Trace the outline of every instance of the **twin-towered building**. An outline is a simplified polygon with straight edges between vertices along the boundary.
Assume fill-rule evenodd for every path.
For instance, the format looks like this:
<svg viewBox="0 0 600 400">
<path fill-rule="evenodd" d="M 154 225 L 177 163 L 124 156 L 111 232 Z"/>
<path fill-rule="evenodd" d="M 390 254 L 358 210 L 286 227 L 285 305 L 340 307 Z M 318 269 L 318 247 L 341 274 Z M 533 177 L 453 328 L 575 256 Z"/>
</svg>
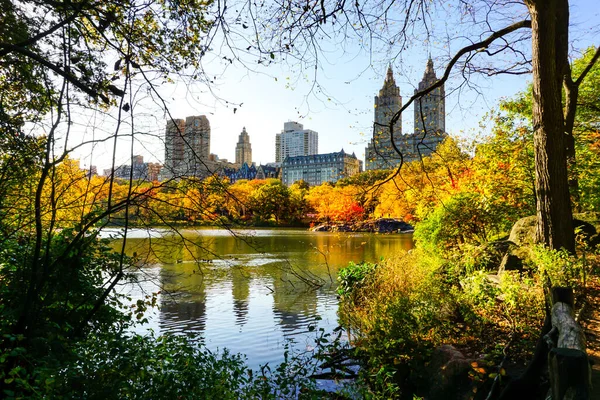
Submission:
<svg viewBox="0 0 600 400">
<path fill-rule="evenodd" d="M 161 176 L 164 179 L 170 179 L 184 177 L 204 177 L 209 175 L 214 162 L 211 158 L 210 149 L 210 124 L 206 116 L 201 115 L 199 116 L 190 116 L 185 119 L 174 119 L 167 121 L 165 135 L 165 161 Z"/>
<path fill-rule="evenodd" d="M 414 132 L 410 134 L 402 134 L 402 114 L 398 115 L 391 131 L 390 124 L 392 120 L 402 107 L 402 98 L 398 87 L 395 82 L 391 66 L 390 65 L 382 88 L 374 101 L 375 108 L 373 136 L 365 151 L 365 170 L 389 169 L 397 167 L 401 161 L 410 162 L 432 154 L 440 143 L 446 138 L 445 127 L 445 92 L 443 84 L 414 101 Z M 438 81 L 433 68 L 433 61 L 429 58 L 423 78 L 415 90 L 415 94 L 432 86 Z"/>
</svg>

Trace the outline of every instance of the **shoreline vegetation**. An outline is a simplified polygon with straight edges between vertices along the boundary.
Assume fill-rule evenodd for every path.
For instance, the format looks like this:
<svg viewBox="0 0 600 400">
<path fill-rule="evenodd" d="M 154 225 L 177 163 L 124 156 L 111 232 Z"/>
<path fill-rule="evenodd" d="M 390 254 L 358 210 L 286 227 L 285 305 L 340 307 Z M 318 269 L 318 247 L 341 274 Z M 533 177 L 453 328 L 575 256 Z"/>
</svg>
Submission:
<svg viewBox="0 0 600 400">
<path fill-rule="evenodd" d="M 375 219 L 362 221 L 356 221 L 349 223 L 340 222 L 322 223 L 316 224 L 312 221 L 305 223 L 300 223 L 289 225 L 251 224 L 219 223 L 210 222 L 200 223 L 176 222 L 167 224 L 152 226 L 129 224 L 129 228 L 137 229 L 144 228 L 148 229 L 165 227 L 170 228 L 200 228 L 209 227 L 227 229 L 279 228 L 305 228 L 311 231 L 318 232 L 355 232 L 376 233 L 389 234 L 398 233 L 405 234 L 414 232 L 414 227 L 400 219 L 392 218 L 379 218 Z M 106 228 L 122 228 L 123 224 L 114 223 L 105 225 Z"/>
</svg>

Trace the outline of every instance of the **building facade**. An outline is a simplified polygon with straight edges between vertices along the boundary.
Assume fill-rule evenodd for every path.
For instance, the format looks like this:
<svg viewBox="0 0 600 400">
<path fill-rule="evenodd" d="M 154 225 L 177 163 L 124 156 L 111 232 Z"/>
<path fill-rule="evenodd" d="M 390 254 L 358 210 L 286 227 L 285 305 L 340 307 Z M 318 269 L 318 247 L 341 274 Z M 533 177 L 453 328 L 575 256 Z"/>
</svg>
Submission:
<svg viewBox="0 0 600 400">
<path fill-rule="evenodd" d="M 335 182 L 340 179 L 360 173 L 360 164 L 355 154 L 346 154 L 343 149 L 339 152 L 333 153 L 302 156 L 287 157 L 283 162 L 282 167 L 282 181 L 287 187 L 300 180 L 304 180 L 311 186 L 318 186 L 325 182 Z"/>
<path fill-rule="evenodd" d="M 165 133 L 165 163 L 161 175 L 161 179 L 169 179 L 194 176 L 197 177 L 204 177 L 210 174 L 211 169 L 210 152 L 210 123 L 205 115 L 186 117 L 186 120 L 178 119 L 167 121 Z"/>
<path fill-rule="evenodd" d="M 257 168 L 256 179 L 257 179 L 261 180 L 273 178 L 274 179 L 280 179 L 281 181 L 281 167 L 272 166 L 266 165 L 261 165 Z"/>
<path fill-rule="evenodd" d="M 445 127 L 445 91 L 443 85 L 415 101 L 414 112 L 414 121 L 415 131 L 411 134 L 402 134 L 402 120 L 400 116 L 394 126 L 394 143 L 402 155 L 402 158 L 393 147 L 390 135 L 389 124 L 393 115 L 399 111 L 402 105 L 402 99 L 393 77 L 393 71 L 389 66 L 383 87 L 375 98 L 375 110 L 373 136 L 365 152 L 365 170 L 389 169 L 397 167 L 401 161 L 410 162 L 432 154 L 440 143 L 446 138 Z M 429 58 L 424 75 L 415 92 L 429 88 L 438 81 L 433 68 L 433 61 Z"/>
<path fill-rule="evenodd" d="M 402 98 L 398 87 L 395 82 L 391 65 L 389 65 L 383 86 L 380 90 L 378 95 L 374 99 L 374 114 L 373 135 L 365 151 L 365 169 L 369 170 L 394 168 L 400 161 L 400 157 L 393 147 L 389 128 L 390 122 L 394 115 L 399 111 L 402 106 Z M 401 115 L 394 125 L 393 132 L 394 142 L 397 147 L 402 145 L 403 140 L 402 135 L 402 120 Z"/>
<path fill-rule="evenodd" d="M 238 142 L 236 146 L 235 153 L 235 163 L 237 166 L 241 166 L 245 163 L 252 166 L 252 150 L 250 141 L 249 136 L 247 132 L 245 126 L 239 136 Z"/>
<path fill-rule="evenodd" d="M 249 165 L 247 163 L 243 163 L 241 167 L 237 168 L 233 167 L 234 168 L 222 168 L 222 175 L 229 179 L 230 183 L 234 183 L 237 181 L 245 179 L 246 180 L 252 180 L 256 178 L 257 170 L 253 164 Z"/>
<path fill-rule="evenodd" d="M 414 142 L 412 156 L 409 161 L 431 155 L 437 147 L 447 136 L 445 126 L 445 87 L 442 85 L 415 101 L 414 110 Z M 430 56 L 427 63 L 423 78 L 415 90 L 415 94 L 432 86 L 438 81 L 433 66 L 433 62 Z"/>
<path fill-rule="evenodd" d="M 186 117 L 185 128 L 185 163 L 186 169 L 182 172 L 188 176 L 203 177 L 207 176 L 209 168 L 207 164 L 210 156 L 210 124 L 206 116 L 202 115 L 200 116 L 194 116 Z"/>
<path fill-rule="evenodd" d="M 287 157 L 303 156 L 314 155 L 318 153 L 318 133 L 308 129 L 304 129 L 303 125 L 297 122 L 289 121 L 284 123 L 284 128 L 280 133 L 276 134 L 276 162 L 282 163 Z"/>
<path fill-rule="evenodd" d="M 178 174 L 183 167 L 185 150 L 184 136 L 185 130 L 185 120 L 180 119 L 167 120 L 165 134 L 165 160 L 163 172 L 166 179 L 168 179 Z"/>
</svg>

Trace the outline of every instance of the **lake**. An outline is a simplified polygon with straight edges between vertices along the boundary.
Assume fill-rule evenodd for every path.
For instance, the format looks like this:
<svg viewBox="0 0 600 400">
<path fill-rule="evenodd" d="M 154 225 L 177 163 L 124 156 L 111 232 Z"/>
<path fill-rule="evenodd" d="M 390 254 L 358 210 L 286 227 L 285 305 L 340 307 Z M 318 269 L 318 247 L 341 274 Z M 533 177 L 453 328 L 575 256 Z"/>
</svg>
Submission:
<svg viewBox="0 0 600 400">
<path fill-rule="evenodd" d="M 412 248 L 412 234 L 391 234 L 311 232 L 304 229 L 264 229 L 242 230 L 211 229 L 183 230 L 177 234 L 164 230 L 133 230 L 128 233 L 126 253 L 139 259 L 140 268 L 136 275 L 140 283 L 120 288 L 135 300 L 159 291 L 157 307 L 147 314 L 149 322 L 135 329 L 142 334 L 152 328 L 156 333 L 170 332 L 182 334 L 194 333 L 200 335 L 208 348 L 216 350 L 226 348 L 233 352 L 246 354 L 249 367 L 256 368 L 267 363 L 273 366 L 283 360 L 284 344 L 289 343 L 297 352 L 312 348 L 315 332 L 307 332 L 311 324 L 330 333 L 337 325 L 336 272 L 350 262 L 368 261 L 373 262 Z M 113 243 L 115 249 L 121 249 L 122 241 L 117 239 Z M 103 236 L 118 232 L 105 229 Z"/>
</svg>

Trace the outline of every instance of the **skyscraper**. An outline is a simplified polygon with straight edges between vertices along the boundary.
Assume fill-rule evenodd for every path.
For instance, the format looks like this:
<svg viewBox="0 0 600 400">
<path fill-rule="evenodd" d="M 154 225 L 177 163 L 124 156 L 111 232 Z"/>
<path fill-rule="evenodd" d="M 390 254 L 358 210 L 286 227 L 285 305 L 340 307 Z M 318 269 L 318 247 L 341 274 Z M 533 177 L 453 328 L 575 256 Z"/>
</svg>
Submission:
<svg viewBox="0 0 600 400">
<path fill-rule="evenodd" d="M 162 179 L 168 179 L 192 176 L 201 177 L 205 176 L 210 172 L 208 166 L 210 155 L 210 124 L 205 115 L 187 117 L 185 121 L 180 119 L 176 119 L 167 121 L 165 136 L 165 164 L 162 173 Z"/>
<path fill-rule="evenodd" d="M 373 136 L 366 150 L 366 170 L 383 169 L 387 169 L 395 167 L 400 161 L 400 157 L 394 149 L 392 145 L 390 134 L 389 125 L 392 118 L 400 109 L 402 105 L 402 98 L 398 87 L 395 82 L 391 65 L 388 68 L 385 80 L 383 86 L 379 91 L 379 95 L 374 97 L 374 113 Z M 402 136 L 402 119 L 401 115 L 394 125 L 393 133 L 395 146 L 401 146 Z"/>
<path fill-rule="evenodd" d="M 207 175 L 207 168 L 206 164 L 209 159 L 210 153 L 210 124 L 206 116 L 203 115 L 199 116 L 192 116 L 186 117 L 185 130 L 185 137 L 186 141 L 185 152 L 185 158 L 187 166 L 185 173 L 189 176 L 195 176 L 199 177 Z"/>
<path fill-rule="evenodd" d="M 244 127 L 241 133 L 240 133 L 238 142 L 236 146 L 235 153 L 235 164 L 241 167 L 245 163 L 251 166 L 252 162 L 252 150 L 249 137 L 245 127 Z"/>
<path fill-rule="evenodd" d="M 177 175 L 182 167 L 184 159 L 184 149 L 185 149 L 183 136 L 185 132 L 185 121 L 182 119 L 173 119 L 167 121 L 165 135 L 165 160 L 163 172 L 165 178 L 169 179 Z"/>
<path fill-rule="evenodd" d="M 288 121 L 284 123 L 284 128 L 280 133 L 276 134 L 276 162 L 280 163 L 284 161 L 286 157 L 313 155 L 318 153 L 318 133 L 308 129 L 304 129 L 303 125 L 297 122 Z"/>
<path fill-rule="evenodd" d="M 414 110 L 414 148 L 415 158 L 427 156 L 434 152 L 438 144 L 442 142 L 446 136 L 445 129 L 445 90 L 443 85 L 442 85 L 415 101 Z M 432 86 L 438 81 L 433 66 L 433 62 L 430 56 L 427 63 L 423 78 L 415 90 L 415 94 Z"/>
</svg>

